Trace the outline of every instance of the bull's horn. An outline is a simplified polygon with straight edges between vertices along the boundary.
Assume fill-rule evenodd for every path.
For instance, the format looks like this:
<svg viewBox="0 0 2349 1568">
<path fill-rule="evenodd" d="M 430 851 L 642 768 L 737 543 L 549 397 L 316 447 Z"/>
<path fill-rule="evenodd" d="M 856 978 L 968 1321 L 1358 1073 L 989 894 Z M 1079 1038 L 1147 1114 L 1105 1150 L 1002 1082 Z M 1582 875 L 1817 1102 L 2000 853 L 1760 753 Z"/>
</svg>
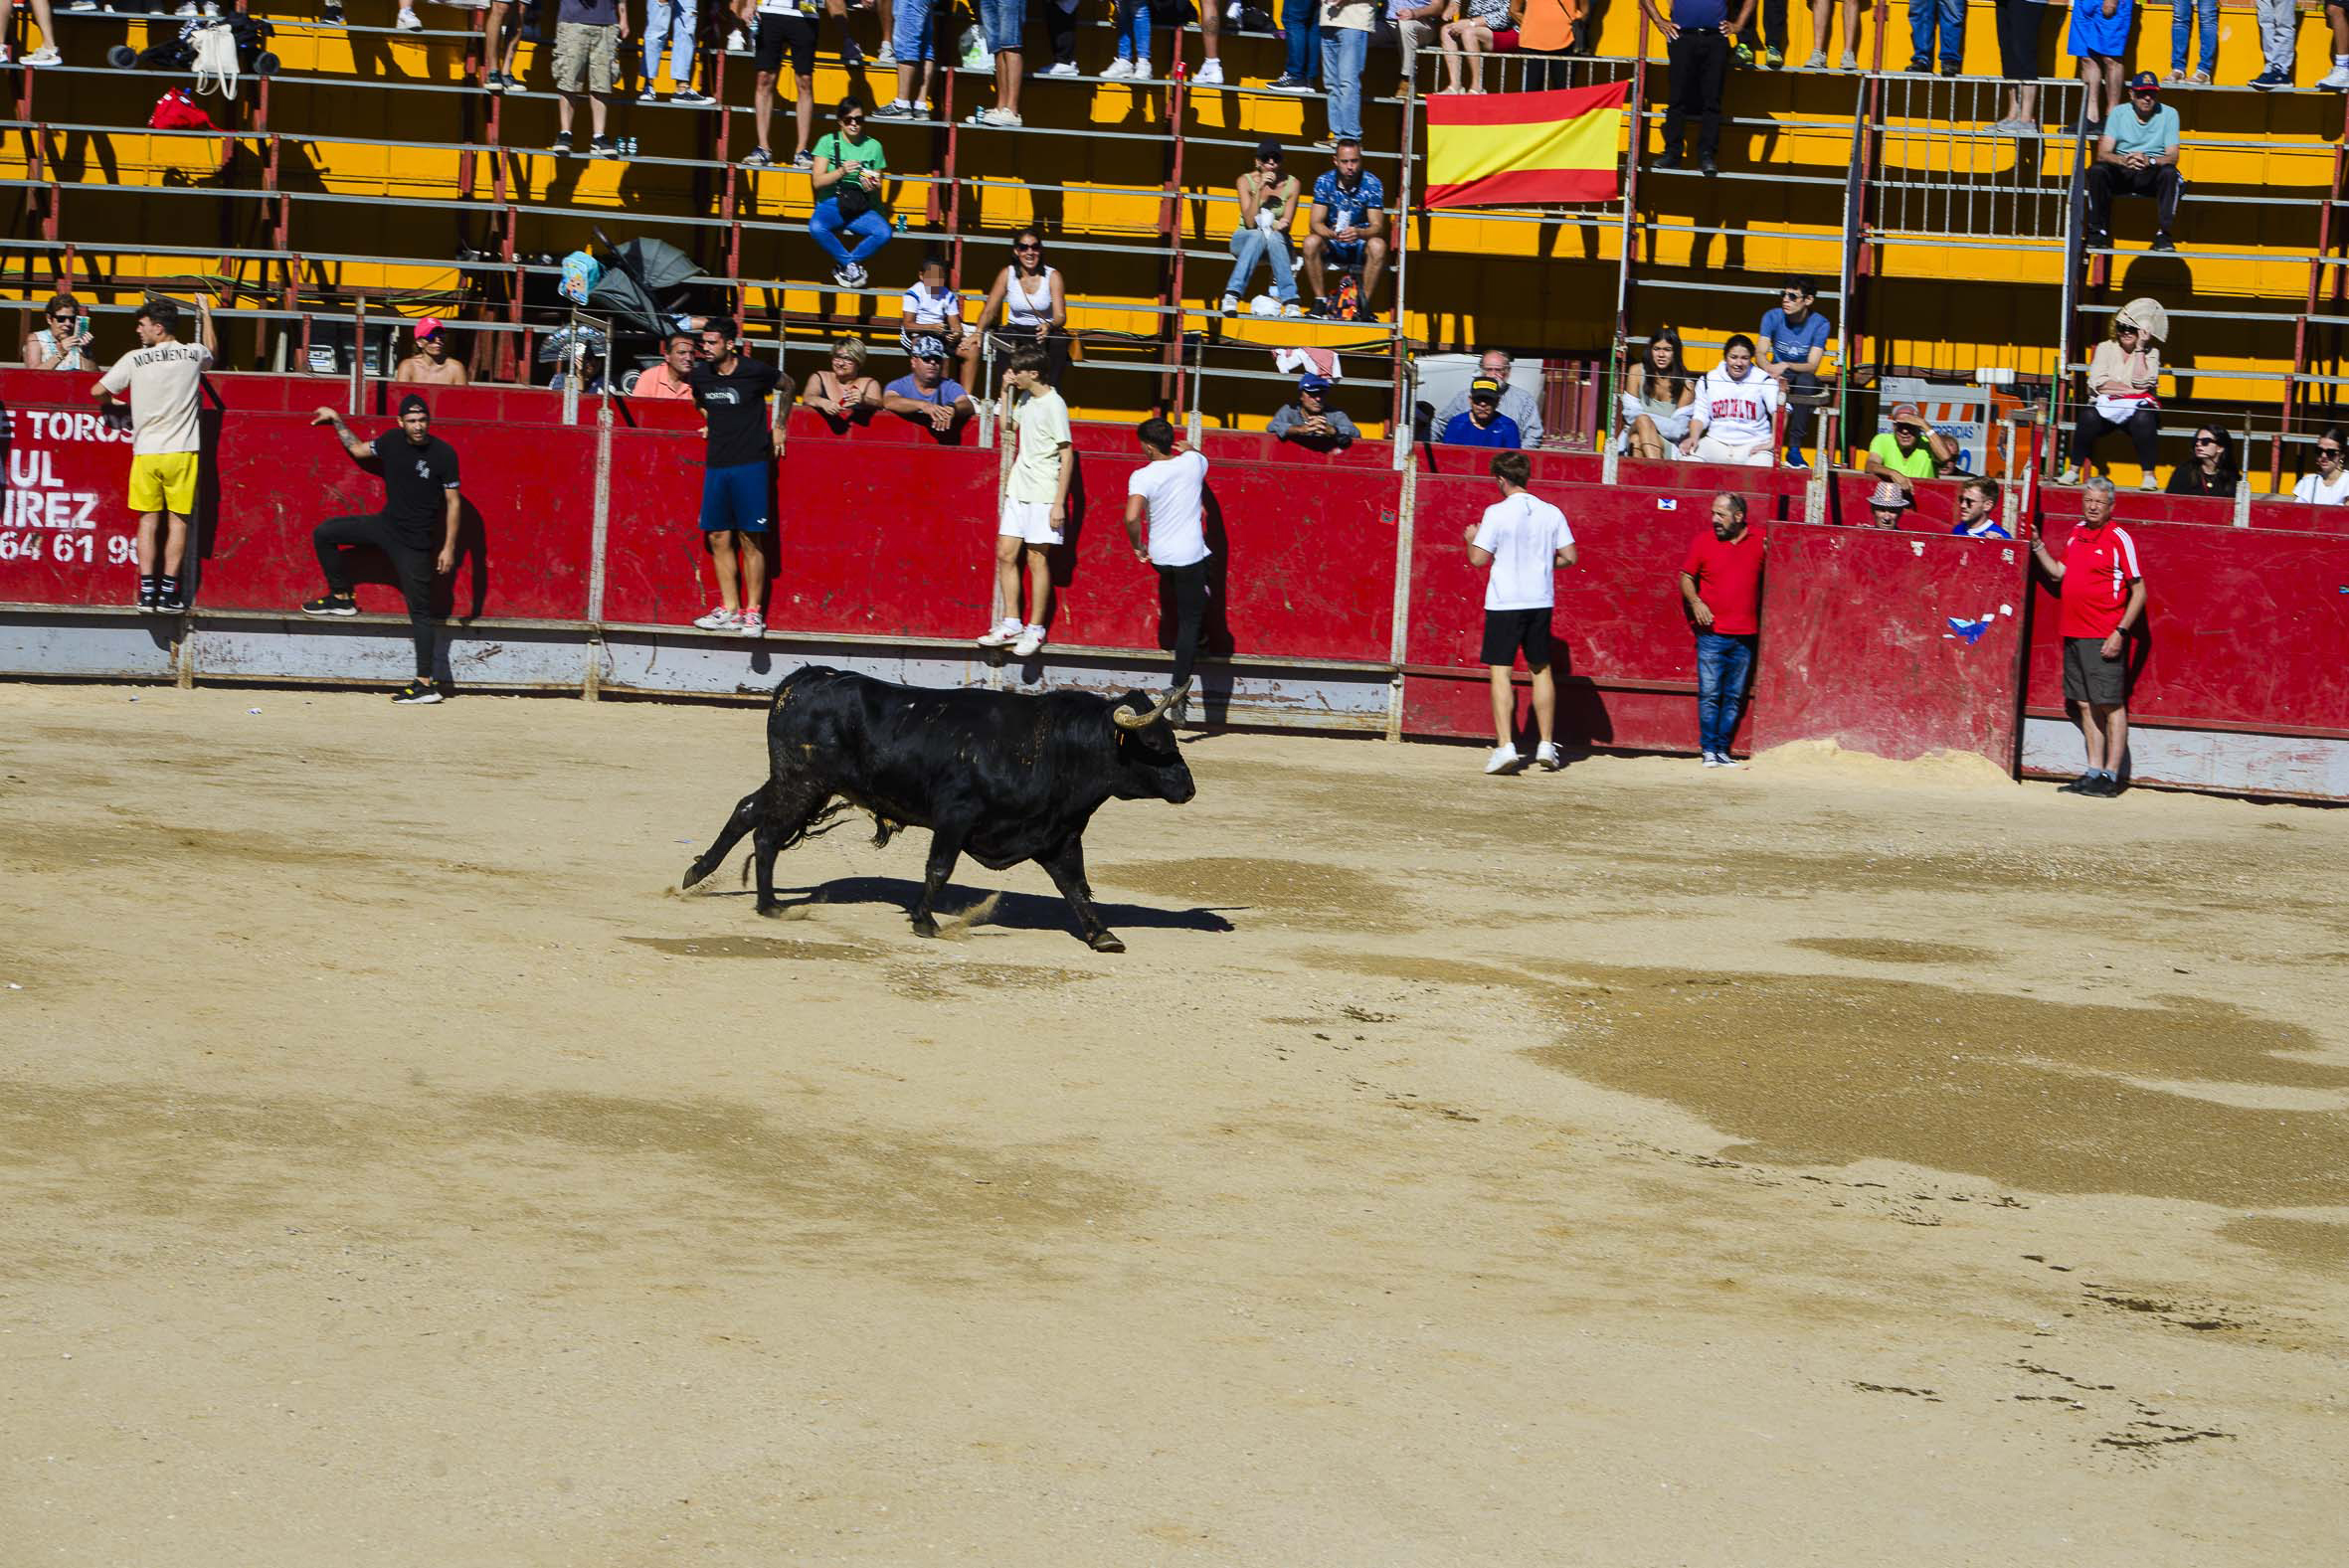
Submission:
<svg viewBox="0 0 2349 1568">
<path fill-rule="evenodd" d="M 1167 692 L 1156 706 L 1139 715 L 1121 707 L 1114 709 L 1112 714 L 1113 724 L 1122 729 L 1132 731 L 1141 730 L 1158 721 L 1180 699 L 1187 688 L 1187 683 Z"/>
</svg>

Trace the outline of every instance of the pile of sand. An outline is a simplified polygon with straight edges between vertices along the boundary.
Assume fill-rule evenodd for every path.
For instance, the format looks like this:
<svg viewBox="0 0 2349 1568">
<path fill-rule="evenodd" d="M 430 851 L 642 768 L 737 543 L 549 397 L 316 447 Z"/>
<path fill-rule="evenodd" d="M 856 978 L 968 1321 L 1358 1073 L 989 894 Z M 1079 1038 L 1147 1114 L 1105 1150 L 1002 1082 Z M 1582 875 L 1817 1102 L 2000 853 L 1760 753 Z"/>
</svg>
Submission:
<svg viewBox="0 0 2349 1568">
<path fill-rule="evenodd" d="M 1846 749 L 1834 740 L 1812 740 L 1788 743 L 1754 755 L 1753 764 L 1771 774 L 1810 779 L 1836 779 L 1879 784 L 1908 783 L 1959 786 L 2012 785 L 2017 782 L 2008 772 L 1980 754 L 1940 750 L 1912 760 L 1897 761 L 1870 753 Z"/>
</svg>

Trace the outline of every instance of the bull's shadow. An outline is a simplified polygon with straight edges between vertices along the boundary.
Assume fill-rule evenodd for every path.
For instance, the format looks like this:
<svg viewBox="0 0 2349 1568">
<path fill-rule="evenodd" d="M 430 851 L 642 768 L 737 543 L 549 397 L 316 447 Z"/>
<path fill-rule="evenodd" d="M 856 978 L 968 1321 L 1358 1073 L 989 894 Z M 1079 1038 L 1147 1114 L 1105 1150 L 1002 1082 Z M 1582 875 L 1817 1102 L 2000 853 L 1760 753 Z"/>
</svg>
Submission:
<svg viewBox="0 0 2349 1568">
<path fill-rule="evenodd" d="M 996 902 L 982 924 L 1010 930 L 1061 933 L 1082 939 L 1066 900 L 1059 895 L 1005 891 L 988 892 L 949 882 L 937 905 L 942 921 L 951 919 L 992 897 Z M 921 884 L 913 880 L 881 876 L 851 876 L 812 886 L 776 889 L 780 909 L 824 905 L 883 904 L 910 911 L 922 894 Z M 1219 910 L 1205 907 L 1171 910 L 1096 900 L 1096 907 L 1105 925 L 1132 930 L 1172 930 L 1224 934 L 1237 929 Z"/>
</svg>

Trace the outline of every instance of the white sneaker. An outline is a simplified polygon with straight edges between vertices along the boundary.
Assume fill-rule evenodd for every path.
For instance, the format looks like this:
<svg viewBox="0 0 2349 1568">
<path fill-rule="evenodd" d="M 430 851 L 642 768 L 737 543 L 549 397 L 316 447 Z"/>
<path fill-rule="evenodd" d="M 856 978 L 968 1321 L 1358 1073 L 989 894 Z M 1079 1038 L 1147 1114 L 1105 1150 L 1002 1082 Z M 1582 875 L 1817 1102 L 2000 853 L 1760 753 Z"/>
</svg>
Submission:
<svg viewBox="0 0 2349 1568">
<path fill-rule="evenodd" d="M 1077 78 L 1080 74 L 1078 67 L 1072 62 L 1060 62 L 1046 68 L 1037 74 L 1041 77 L 1061 79 Z"/>
<path fill-rule="evenodd" d="M 2080 478 L 2080 471 L 2078 466 L 2066 466 L 2056 481 L 2057 485 L 2074 486 L 2078 485 Z"/>
<path fill-rule="evenodd" d="M 403 7 L 397 14 L 395 25 L 399 30 L 409 32 L 419 32 L 424 30 L 424 24 L 413 9 Z"/>
<path fill-rule="evenodd" d="M 746 55 L 750 53 L 750 41 L 742 29 L 736 28 L 729 31 L 725 44 L 725 52 L 732 55 Z"/>
<path fill-rule="evenodd" d="M 1239 314 L 1241 307 L 1241 301 L 1237 295 L 1228 292 L 1221 297 L 1219 308 L 1221 314 L 1228 316 Z"/>
<path fill-rule="evenodd" d="M 748 611 L 741 615 L 739 621 L 739 628 L 743 634 L 755 638 L 763 637 L 766 629 L 766 624 L 763 615 L 755 611 Z"/>
<path fill-rule="evenodd" d="M 1202 87 L 1223 85 L 1224 79 L 1220 59 L 1205 60 L 1193 79 L 1194 85 Z"/>
<path fill-rule="evenodd" d="M 2316 88 L 2326 90 L 2349 91 L 2349 66 L 2336 64 L 2332 71 L 2313 84 Z"/>
<path fill-rule="evenodd" d="M 1017 657 L 1028 657 L 1037 653 L 1046 641 L 1046 627 L 1031 623 L 1026 626 L 1011 647 L 1012 654 Z"/>
<path fill-rule="evenodd" d="M 28 68 L 62 65 L 62 57 L 55 48 L 46 45 L 24 57 L 21 64 Z"/>
<path fill-rule="evenodd" d="M 196 18 L 199 14 L 199 7 L 195 0 L 185 0 L 175 9 L 174 16 L 182 18 Z"/>
<path fill-rule="evenodd" d="M 1019 639 L 1023 630 L 1023 623 L 1015 618 L 1007 618 L 1000 621 L 977 638 L 978 645 L 991 648 L 1007 646 Z"/>
<path fill-rule="evenodd" d="M 1103 80 L 1121 80 L 1130 78 L 1135 75 L 1134 63 L 1126 59 L 1119 59 L 1113 61 L 1102 73 Z"/>
<path fill-rule="evenodd" d="M 1285 317 L 1303 318 L 1309 313 L 1299 301 L 1292 299 L 1283 304 L 1281 313 Z"/>
<path fill-rule="evenodd" d="M 742 616 L 736 611 L 719 606 L 691 622 L 696 628 L 714 630 L 730 630 L 739 628 Z"/>
<path fill-rule="evenodd" d="M 1503 746 L 1495 749 L 1489 756 L 1483 770 L 1486 775 L 1513 775 L 1525 766 L 1525 758 L 1512 746 Z"/>
<path fill-rule="evenodd" d="M 1132 75 L 1135 80 L 1144 81 L 1153 80 L 1155 72 L 1152 62 L 1146 58 L 1135 60 Z"/>
<path fill-rule="evenodd" d="M 873 64 L 876 68 L 893 69 L 898 65 L 893 49 L 893 42 L 884 42 L 873 59 Z"/>
<path fill-rule="evenodd" d="M 1730 754 L 1724 753 L 1716 753 L 1711 765 L 1719 769 L 1737 770 L 1743 766 L 1732 758 Z"/>
<path fill-rule="evenodd" d="M 1535 760 L 1545 771 L 1557 771 L 1563 768 L 1564 761 L 1556 745 L 1550 742 L 1542 742 L 1537 747 Z"/>
</svg>

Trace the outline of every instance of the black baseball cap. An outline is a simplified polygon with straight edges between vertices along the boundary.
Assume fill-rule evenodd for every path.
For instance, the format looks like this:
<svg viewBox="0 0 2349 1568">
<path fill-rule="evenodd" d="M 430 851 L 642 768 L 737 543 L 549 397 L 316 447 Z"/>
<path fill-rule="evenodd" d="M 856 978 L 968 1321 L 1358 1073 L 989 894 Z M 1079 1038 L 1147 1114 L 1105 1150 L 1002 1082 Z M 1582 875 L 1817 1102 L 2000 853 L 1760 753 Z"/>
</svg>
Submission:
<svg viewBox="0 0 2349 1568">
<path fill-rule="evenodd" d="M 2132 77 L 2128 84 L 2129 93 L 2148 92 L 2159 94 L 2161 87 L 2160 79 L 2151 71 L 2141 71 Z"/>
<path fill-rule="evenodd" d="M 1258 160 L 1282 161 L 1285 156 L 1282 144 L 1277 139 L 1265 139 L 1258 144 L 1255 155 Z"/>
</svg>

